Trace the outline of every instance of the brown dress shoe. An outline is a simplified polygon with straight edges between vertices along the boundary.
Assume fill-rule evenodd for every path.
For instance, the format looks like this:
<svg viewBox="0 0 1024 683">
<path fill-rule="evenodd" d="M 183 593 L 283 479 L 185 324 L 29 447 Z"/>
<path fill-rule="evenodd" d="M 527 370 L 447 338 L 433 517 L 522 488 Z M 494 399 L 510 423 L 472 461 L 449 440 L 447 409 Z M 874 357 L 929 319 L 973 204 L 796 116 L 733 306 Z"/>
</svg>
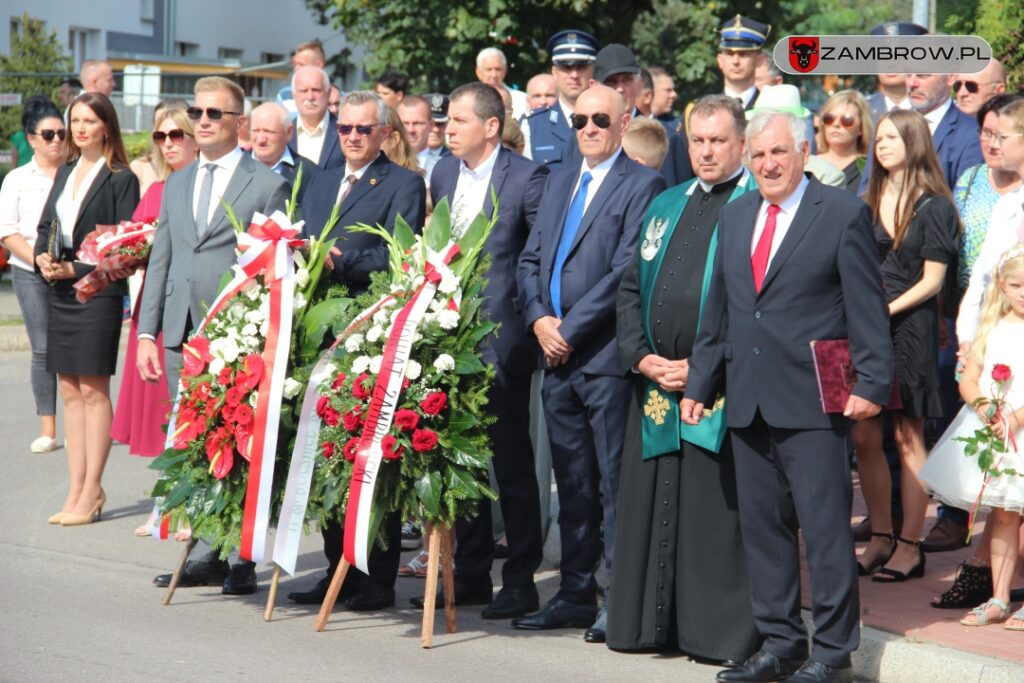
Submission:
<svg viewBox="0 0 1024 683">
<path fill-rule="evenodd" d="M 956 550 L 967 546 L 967 527 L 955 523 L 947 519 L 939 519 L 923 541 L 922 547 L 925 552 L 943 552 Z"/>
</svg>

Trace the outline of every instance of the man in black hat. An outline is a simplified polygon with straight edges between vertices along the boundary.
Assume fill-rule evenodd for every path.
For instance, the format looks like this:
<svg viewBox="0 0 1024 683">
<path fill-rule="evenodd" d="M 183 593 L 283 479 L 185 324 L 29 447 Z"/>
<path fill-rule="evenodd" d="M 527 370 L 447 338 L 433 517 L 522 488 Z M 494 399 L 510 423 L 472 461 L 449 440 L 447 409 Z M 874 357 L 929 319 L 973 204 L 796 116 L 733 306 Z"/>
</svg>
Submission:
<svg viewBox="0 0 1024 683">
<path fill-rule="evenodd" d="M 445 129 L 448 119 L 449 96 L 442 94 L 432 93 L 425 96 L 430 107 L 431 127 L 428 134 L 426 148 L 418 154 L 418 161 L 425 171 L 428 184 L 432 173 L 432 169 L 440 159 L 452 155 L 450 151 L 445 144 Z"/>
<path fill-rule="evenodd" d="M 907 95 L 906 74 L 878 74 L 878 91 L 869 98 L 869 104 L 873 126 L 878 120 L 884 113 L 897 109 L 911 109 L 912 105 Z M 909 36 L 924 35 L 929 32 L 926 28 L 911 22 L 889 22 L 873 27 L 869 34 L 876 36 Z"/>
<path fill-rule="evenodd" d="M 598 48 L 597 40 L 586 32 L 574 29 L 567 29 L 557 33 L 549 39 L 547 46 L 552 58 L 552 73 L 555 77 L 558 99 L 554 104 L 534 112 L 523 121 L 524 155 L 533 160 L 553 168 L 566 163 L 571 164 L 579 162 L 581 158 L 577 144 L 575 132 L 569 123 L 578 97 L 588 86 L 593 74 L 593 66 Z"/>
</svg>

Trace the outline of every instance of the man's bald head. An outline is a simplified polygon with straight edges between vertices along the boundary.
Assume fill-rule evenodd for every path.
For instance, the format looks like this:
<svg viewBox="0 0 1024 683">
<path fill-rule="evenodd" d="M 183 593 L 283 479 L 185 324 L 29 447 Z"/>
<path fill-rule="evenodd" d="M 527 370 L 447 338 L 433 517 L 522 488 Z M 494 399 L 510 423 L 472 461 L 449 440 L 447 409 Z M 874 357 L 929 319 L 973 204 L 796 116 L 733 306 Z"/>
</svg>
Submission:
<svg viewBox="0 0 1024 683">
<path fill-rule="evenodd" d="M 595 101 L 602 104 L 613 118 L 621 116 L 625 111 L 625 102 L 619 93 L 615 90 L 602 84 L 595 83 L 586 90 L 581 93 L 580 98 L 587 97 L 586 101 Z"/>
<path fill-rule="evenodd" d="M 984 104 L 995 96 L 1005 93 L 1006 87 L 1006 75 L 1004 67 L 999 60 L 992 58 L 985 69 L 977 73 L 968 75 L 955 75 L 951 77 L 953 81 L 955 102 L 957 107 L 966 114 L 975 116 Z"/>
<path fill-rule="evenodd" d="M 252 143 L 254 156 L 262 163 L 269 167 L 273 168 L 281 158 L 291 136 L 293 127 L 290 114 L 283 106 L 275 102 L 266 102 L 255 108 L 250 114 L 250 139 Z"/>
<path fill-rule="evenodd" d="M 113 91 L 115 84 L 112 69 L 109 63 L 101 60 L 86 60 L 81 65 L 80 76 L 83 91 L 99 93 L 109 97 Z"/>
<path fill-rule="evenodd" d="M 533 111 L 548 106 L 552 105 L 556 102 L 558 97 L 556 81 L 554 76 L 549 73 L 544 73 L 533 76 L 527 83 L 526 90 L 529 110 Z"/>
<path fill-rule="evenodd" d="M 623 98 L 615 89 L 599 84 L 594 84 L 580 94 L 576 102 L 573 118 L 579 148 L 590 169 L 611 157 L 619 149 L 624 134 L 628 127 L 629 117 L 625 112 L 625 104 Z"/>
</svg>

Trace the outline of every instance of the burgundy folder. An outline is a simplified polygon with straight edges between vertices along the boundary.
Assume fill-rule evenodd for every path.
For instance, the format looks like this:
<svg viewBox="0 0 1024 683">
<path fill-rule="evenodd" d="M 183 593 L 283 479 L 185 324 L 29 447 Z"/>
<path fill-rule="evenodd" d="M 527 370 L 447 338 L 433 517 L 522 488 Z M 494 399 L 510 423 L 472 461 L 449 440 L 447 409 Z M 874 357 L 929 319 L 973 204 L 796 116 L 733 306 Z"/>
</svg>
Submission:
<svg viewBox="0 0 1024 683">
<path fill-rule="evenodd" d="M 852 361 L 848 339 L 816 340 L 810 343 L 824 413 L 843 413 L 857 379 L 857 375 Z M 900 410 L 903 406 L 897 380 L 894 376 L 887 410 Z"/>
</svg>

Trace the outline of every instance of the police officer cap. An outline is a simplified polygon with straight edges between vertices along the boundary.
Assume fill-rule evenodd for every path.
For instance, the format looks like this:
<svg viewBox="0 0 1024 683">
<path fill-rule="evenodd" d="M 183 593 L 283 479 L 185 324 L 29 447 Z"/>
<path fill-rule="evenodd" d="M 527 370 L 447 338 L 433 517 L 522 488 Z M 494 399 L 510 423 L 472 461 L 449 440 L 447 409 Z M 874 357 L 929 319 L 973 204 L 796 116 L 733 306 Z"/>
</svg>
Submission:
<svg viewBox="0 0 1024 683">
<path fill-rule="evenodd" d="M 631 74 L 636 75 L 640 73 L 640 66 L 633 52 L 625 45 L 613 43 L 605 46 L 597 53 L 593 76 L 596 81 L 603 83 L 612 76 L 623 74 Z"/>
<path fill-rule="evenodd" d="M 718 50 L 760 50 L 766 42 L 771 26 L 737 14 L 735 17 L 722 23 L 719 29 L 721 36 Z"/>
<path fill-rule="evenodd" d="M 425 95 L 430 105 L 432 120 L 436 123 L 446 123 L 448 120 L 449 96 L 442 94 L 433 93 Z"/>
<path fill-rule="evenodd" d="M 591 62 L 595 60 L 599 45 L 596 39 L 588 33 L 575 29 L 567 29 L 557 33 L 550 38 L 547 45 L 553 63 L 574 63 Z"/>
<path fill-rule="evenodd" d="M 928 34 L 928 29 L 915 23 L 914 22 L 886 22 L 871 29 L 870 34 L 878 36 L 915 36 Z"/>
</svg>

